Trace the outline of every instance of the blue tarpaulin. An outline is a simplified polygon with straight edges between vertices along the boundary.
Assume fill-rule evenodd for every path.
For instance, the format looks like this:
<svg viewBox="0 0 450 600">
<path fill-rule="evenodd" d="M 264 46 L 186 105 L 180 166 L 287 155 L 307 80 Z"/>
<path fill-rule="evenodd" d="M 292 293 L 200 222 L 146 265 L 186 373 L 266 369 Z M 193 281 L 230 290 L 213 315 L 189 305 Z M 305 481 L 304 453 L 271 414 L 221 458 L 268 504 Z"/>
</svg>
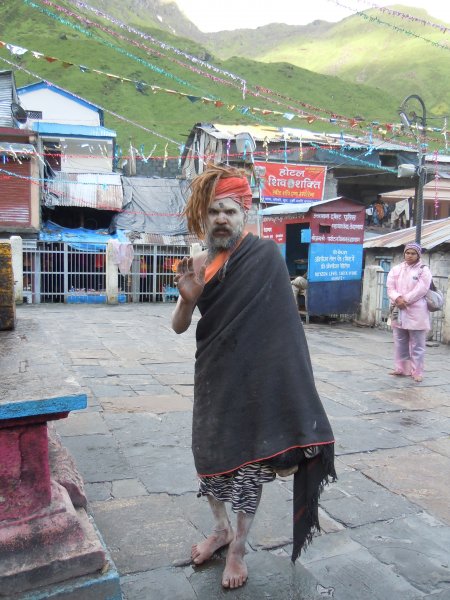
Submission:
<svg viewBox="0 0 450 600">
<path fill-rule="evenodd" d="M 117 240 L 121 242 L 130 242 L 123 230 L 117 230 L 116 234 L 111 234 L 105 229 L 90 230 L 81 227 L 73 229 L 63 227 L 51 221 L 47 221 L 43 225 L 39 235 L 39 240 L 50 242 L 59 242 L 68 243 L 73 249 L 89 252 L 93 252 L 104 251 L 109 240 Z"/>
</svg>

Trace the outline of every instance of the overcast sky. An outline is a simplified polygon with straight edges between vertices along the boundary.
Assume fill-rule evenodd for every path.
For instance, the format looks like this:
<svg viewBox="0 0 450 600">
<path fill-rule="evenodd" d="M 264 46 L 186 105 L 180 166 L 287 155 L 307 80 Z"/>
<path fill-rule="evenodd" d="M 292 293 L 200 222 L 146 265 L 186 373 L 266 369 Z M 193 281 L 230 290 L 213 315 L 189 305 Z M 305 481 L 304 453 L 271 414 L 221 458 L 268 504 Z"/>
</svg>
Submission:
<svg viewBox="0 0 450 600">
<path fill-rule="evenodd" d="M 394 6 L 394 2 L 390 2 L 363 0 L 282 0 L 278 2 L 267 0 L 175 0 L 179 7 L 190 20 L 201 30 L 205 32 L 210 32 L 228 29 L 253 28 L 275 22 L 296 25 L 308 24 L 317 19 L 335 22 L 359 11 L 381 6 Z M 429 20 L 438 19 L 450 25 L 450 0 L 405 0 L 404 5 L 426 9 L 430 16 Z M 402 27 L 408 29 L 408 19 L 401 19 Z M 345 5 L 353 9 L 348 11 L 337 4 Z M 408 13 L 406 7 L 402 12 Z"/>
</svg>

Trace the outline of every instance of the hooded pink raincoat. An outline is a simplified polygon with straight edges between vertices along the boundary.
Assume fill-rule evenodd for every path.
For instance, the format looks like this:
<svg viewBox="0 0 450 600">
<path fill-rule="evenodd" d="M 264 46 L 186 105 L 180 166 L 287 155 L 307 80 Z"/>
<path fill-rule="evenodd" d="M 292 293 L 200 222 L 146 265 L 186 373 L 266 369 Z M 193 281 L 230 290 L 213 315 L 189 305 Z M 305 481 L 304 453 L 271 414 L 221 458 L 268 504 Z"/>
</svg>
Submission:
<svg viewBox="0 0 450 600">
<path fill-rule="evenodd" d="M 387 292 L 390 299 L 393 303 L 399 296 L 403 296 L 408 305 L 405 309 L 400 310 L 399 322 L 393 322 L 391 326 L 411 330 L 430 330 L 430 317 L 426 302 L 425 296 L 430 286 L 432 277 L 430 270 L 421 260 L 412 265 L 408 265 L 405 261 L 398 265 L 392 268 L 387 277 Z"/>
</svg>

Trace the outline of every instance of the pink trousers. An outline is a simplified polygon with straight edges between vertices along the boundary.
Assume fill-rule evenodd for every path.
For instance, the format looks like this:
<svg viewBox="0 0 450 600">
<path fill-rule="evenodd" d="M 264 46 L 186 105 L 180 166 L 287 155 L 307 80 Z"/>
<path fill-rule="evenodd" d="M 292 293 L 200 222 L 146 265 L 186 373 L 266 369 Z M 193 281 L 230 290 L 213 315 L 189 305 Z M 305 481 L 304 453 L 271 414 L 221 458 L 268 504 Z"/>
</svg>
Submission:
<svg viewBox="0 0 450 600">
<path fill-rule="evenodd" d="M 393 326 L 394 350 L 394 356 L 395 370 L 401 372 L 406 375 L 419 376 L 423 376 L 425 351 L 427 330 L 410 330 L 394 327 Z"/>
</svg>

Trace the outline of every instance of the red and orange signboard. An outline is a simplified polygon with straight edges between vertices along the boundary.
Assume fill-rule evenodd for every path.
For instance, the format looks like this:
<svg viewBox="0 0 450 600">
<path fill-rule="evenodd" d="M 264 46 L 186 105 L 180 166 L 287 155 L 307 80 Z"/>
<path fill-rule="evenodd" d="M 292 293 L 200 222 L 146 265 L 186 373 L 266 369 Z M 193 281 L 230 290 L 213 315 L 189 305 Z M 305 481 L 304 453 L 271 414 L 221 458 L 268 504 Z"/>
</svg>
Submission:
<svg viewBox="0 0 450 600">
<path fill-rule="evenodd" d="M 261 180 L 261 201 L 267 203 L 299 203 L 319 201 L 323 199 L 326 173 L 326 167 L 313 165 L 255 162 L 255 169 Z"/>
</svg>

